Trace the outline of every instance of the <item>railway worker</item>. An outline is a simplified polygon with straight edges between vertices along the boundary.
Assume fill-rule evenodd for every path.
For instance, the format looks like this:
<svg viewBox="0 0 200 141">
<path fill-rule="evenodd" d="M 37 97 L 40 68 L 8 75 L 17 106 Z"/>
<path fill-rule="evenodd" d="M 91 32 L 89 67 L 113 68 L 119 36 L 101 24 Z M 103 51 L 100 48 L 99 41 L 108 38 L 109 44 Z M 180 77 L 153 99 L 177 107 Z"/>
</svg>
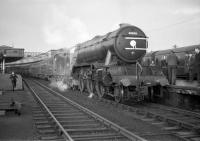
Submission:
<svg viewBox="0 0 200 141">
<path fill-rule="evenodd" d="M 197 80 L 200 85 L 200 51 L 197 47 L 195 50 L 195 54 L 194 67 L 194 71 L 196 72 L 197 76 Z"/>
<path fill-rule="evenodd" d="M 153 60 L 152 59 L 150 66 L 156 66 Z"/>
<path fill-rule="evenodd" d="M 13 71 L 10 76 L 11 81 L 13 90 L 14 92 L 14 88 L 16 87 L 17 77 L 17 76 Z"/>
<path fill-rule="evenodd" d="M 175 85 L 176 81 L 176 74 L 178 62 L 178 59 L 176 55 L 173 51 L 172 49 L 171 51 L 167 58 L 168 72 L 168 79 L 170 84 Z"/>
</svg>

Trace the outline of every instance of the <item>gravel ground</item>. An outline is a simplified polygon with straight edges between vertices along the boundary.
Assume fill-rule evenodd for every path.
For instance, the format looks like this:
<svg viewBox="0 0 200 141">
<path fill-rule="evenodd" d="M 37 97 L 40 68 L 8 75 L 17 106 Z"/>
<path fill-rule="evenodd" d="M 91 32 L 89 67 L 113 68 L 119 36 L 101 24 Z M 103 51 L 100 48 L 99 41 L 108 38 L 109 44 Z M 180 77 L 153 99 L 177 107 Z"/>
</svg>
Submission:
<svg viewBox="0 0 200 141">
<path fill-rule="evenodd" d="M 32 102 L 32 98 L 28 92 L 26 88 L 25 89 L 24 91 L 14 91 L 16 92 L 8 91 L 4 92 L 4 95 L 2 96 L 0 96 L 0 98 L 3 98 L 4 97 L 4 102 L 9 102 L 11 98 L 23 104 L 22 107 L 21 115 L 20 116 L 16 115 L 13 111 L 5 112 L 7 113 L 3 116 L 0 116 L 0 140 L 34 140 L 35 135 L 36 131 L 34 127 L 34 124 L 32 114 L 32 107 L 31 109 Z"/>
<path fill-rule="evenodd" d="M 54 88 L 54 90 L 58 91 L 68 98 L 91 110 L 105 118 L 131 131 L 140 136 L 142 136 L 149 140 L 156 141 L 179 141 L 181 140 L 172 135 L 169 135 L 167 131 L 163 130 L 159 127 L 158 126 L 154 126 L 151 124 L 147 122 L 145 122 L 137 118 L 135 114 L 131 112 L 123 110 L 121 110 L 118 108 L 112 105 L 106 104 L 104 102 L 98 101 L 94 99 L 88 98 L 88 94 L 86 93 L 81 94 L 77 91 L 74 91 L 68 90 L 64 92 L 59 91 L 58 89 Z M 42 81 L 42 83 L 47 85 L 50 83 L 46 81 Z"/>
</svg>

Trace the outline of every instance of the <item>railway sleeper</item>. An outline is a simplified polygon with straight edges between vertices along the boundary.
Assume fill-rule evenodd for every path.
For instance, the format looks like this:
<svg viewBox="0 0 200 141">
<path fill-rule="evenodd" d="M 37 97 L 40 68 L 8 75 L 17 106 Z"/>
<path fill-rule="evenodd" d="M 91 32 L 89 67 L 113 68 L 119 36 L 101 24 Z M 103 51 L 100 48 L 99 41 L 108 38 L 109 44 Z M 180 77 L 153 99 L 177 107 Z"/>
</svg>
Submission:
<svg viewBox="0 0 200 141">
<path fill-rule="evenodd" d="M 80 113 L 76 112 L 78 113 L 61 113 L 53 114 L 56 116 L 72 116 L 85 115 L 84 113 Z"/>
<path fill-rule="evenodd" d="M 73 110 L 72 107 L 52 107 L 48 105 L 49 109 L 54 110 L 60 110 L 58 111 L 62 110 L 66 111 L 67 110 Z"/>
<path fill-rule="evenodd" d="M 65 125 L 62 127 L 66 128 L 71 129 L 86 128 L 91 128 L 104 127 L 104 125 L 98 124 L 79 124 L 75 125 Z"/>
<path fill-rule="evenodd" d="M 190 124 L 190 123 L 175 119 L 166 119 L 166 122 L 169 122 L 167 123 L 177 125 L 183 128 L 187 128 L 186 129 L 199 131 L 199 129 L 195 127 L 198 127 L 194 124 Z"/>
<path fill-rule="evenodd" d="M 84 119 L 88 119 L 90 117 L 86 116 L 72 116 L 58 117 L 59 116 L 55 117 L 60 121 L 61 120 L 68 120 L 72 121 L 74 120 L 78 120 L 81 119 L 79 120 Z"/>
<path fill-rule="evenodd" d="M 181 126 L 183 123 L 186 125 L 189 125 L 189 123 L 185 123 L 183 121 L 172 118 L 167 117 L 167 115 L 165 118 L 165 115 L 161 115 L 156 113 L 153 113 L 151 111 L 151 115 L 152 114 L 156 117 L 155 118 L 161 121 L 164 121 L 170 124 Z"/>
<path fill-rule="evenodd" d="M 63 106 L 64 105 L 69 106 L 69 105 L 65 103 L 67 102 L 65 102 L 57 101 L 59 102 L 54 103 L 56 102 L 51 103 L 53 102 L 46 102 L 46 104 L 48 104 L 50 106 L 56 106 L 60 105 Z"/>
<path fill-rule="evenodd" d="M 41 117 L 48 116 L 46 114 L 43 113 L 39 114 L 35 114 L 32 116 L 38 118 L 36 117 Z"/>
<path fill-rule="evenodd" d="M 106 127 L 101 127 L 91 128 L 87 127 L 85 128 L 76 128 L 78 129 L 65 128 L 65 129 L 68 133 L 75 132 L 92 132 L 90 133 L 103 131 L 110 130 Z"/>
<path fill-rule="evenodd" d="M 71 136 L 74 135 L 84 135 L 99 134 L 111 133 L 115 133 L 117 132 L 111 129 L 105 128 L 100 128 L 96 129 L 95 130 L 93 129 L 85 129 L 87 130 L 82 129 L 72 130 L 68 129 L 70 130 L 66 129 L 66 130 Z"/>
<path fill-rule="evenodd" d="M 183 137 L 184 138 L 188 138 L 199 137 L 200 135 L 194 132 L 188 131 L 180 131 L 176 132 L 177 135 Z"/>
<path fill-rule="evenodd" d="M 68 108 L 72 107 L 72 106 L 65 103 L 45 103 L 50 107 L 54 107 L 52 108 L 57 107 L 63 107 Z"/>
<path fill-rule="evenodd" d="M 43 116 L 39 117 L 33 117 L 34 120 L 49 120 L 47 119 L 52 117 Z"/>
<path fill-rule="evenodd" d="M 87 123 L 98 123 L 94 120 L 88 119 L 83 119 L 79 120 L 68 121 L 64 120 L 59 120 L 59 121 L 62 125 L 69 124 L 74 124 Z"/>
<path fill-rule="evenodd" d="M 151 124 L 156 125 L 164 126 L 166 123 L 167 122 L 159 121 L 154 121 L 156 122 L 152 122 Z"/>
<path fill-rule="evenodd" d="M 54 114 L 59 113 L 75 113 L 79 112 L 80 114 L 80 111 L 76 109 L 77 110 L 68 110 L 64 109 L 66 110 L 52 110 L 50 111 Z"/>
<path fill-rule="evenodd" d="M 79 113 L 81 114 L 68 114 L 64 115 L 66 114 L 60 115 L 56 115 L 56 117 L 61 118 L 81 118 L 85 117 L 86 118 L 90 118 L 90 116 L 86 114 L 82 113 L 83 114 Z"/>
<path fill-rule="evenodd" d="M 41 140 L 54 141 L 65 141 L 67 140 L 62 137 L 56 136 L 44 136 L 40 138 L 42 139 Z"/>
<path fill-rule="evenodd" d="M 141 120 L 149 122 L 151 122 L 155 121 L 155 118 L 149 118 L 145 117 L 141 119 Z"/>
<path fill-rule="evenodd" d="M 52 128 L 50 129 L 39 129 L 39 133 L 42 134 L 55 134 L 56 132 L 56 130 Z"/>
<path fill-rule="evenodd" d="M 120 139 L 120 140 L 125 138 L 127 141 L 127 138 L 123 136 L 118 134 L 119 133 L 106 133 L 104 134 L 97 134 L 83 135 L 72 135 L 72 138 L 77 141 L 88 141 L 93 140 L 97 141 L 100 140 L 98 141 L 107 140 L 116 140 Z"/>
<path fill-rule="evenodd" d="M 36 126 L 37 125 L 46 124 L 50 123 L 46 120 L 41 120 L 39 121 L 35 121 Z"/>
<path fill-rule="evenodd" d="M 42 124 L 44 125 L 39 124 L 35 126 L 39 129 L 48 129 L 53 128 L 55 127 L 49 124 Z"/>
<path fill-rule="evenodd" d="M 182 129 L 178 126 L 166 126 L 168 127 L 163 127 L 164 130 L 178 130 Z"/>
</svg>

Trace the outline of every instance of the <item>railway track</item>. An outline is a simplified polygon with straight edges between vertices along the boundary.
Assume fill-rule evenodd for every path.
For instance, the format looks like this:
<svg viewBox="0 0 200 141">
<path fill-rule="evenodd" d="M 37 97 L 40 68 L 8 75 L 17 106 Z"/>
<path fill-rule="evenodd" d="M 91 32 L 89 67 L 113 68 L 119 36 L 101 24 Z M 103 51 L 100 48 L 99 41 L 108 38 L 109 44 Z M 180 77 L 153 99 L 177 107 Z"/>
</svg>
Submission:
<svg viewBox="0 0 200 141">
<path fill-rule="evenodd" d="M 40 139 L 45 140 L 67 140 L 71 141 L 74 140 L 78 141 L 101 140 L 116 140 L 125 141 L 129 140 L 134 141 L 146 141 L 145 139 L 140 137 L 110 121 L 98 115 L 91 111 L 72 101 L 61 95 L 57 92 L 50 89 L 44 85 L 36 81 L 26 80 L 26 83 L 36 99 L 40 104 L 42 108 L 35 107 L 34 113 L 35 113 L 36 126 L 38 129 L 41 135 Z"/>
<path fill-rule="evenodd" d="M 180 109 L 171 107 L 165 106 L 158 104 L 149 103 L 143 104 L 134 105 L 134 107 L 123 104 L 117 103 L 114 101 L 106 99 L 100 99 L 102 102 L 113 105 L 119 108 L 130 111 L 134 113 L 136 118 L 141 119 L 141 120 L 149 123 L 169 132 L 169 134 L 173 134 L 180 138 L 184 140 L 191 141 L 199 141 L 200 139 L 200 114 L 198 113 Z M 96 99 L 98 99 L 97 96 Z"/>
</svg>

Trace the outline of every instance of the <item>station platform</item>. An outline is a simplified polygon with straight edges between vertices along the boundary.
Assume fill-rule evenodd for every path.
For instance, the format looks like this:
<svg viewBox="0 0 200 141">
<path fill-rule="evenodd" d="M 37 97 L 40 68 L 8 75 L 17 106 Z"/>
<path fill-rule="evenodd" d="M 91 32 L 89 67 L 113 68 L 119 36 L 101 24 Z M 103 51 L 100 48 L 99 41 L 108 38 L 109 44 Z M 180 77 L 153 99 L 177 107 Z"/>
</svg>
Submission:
<svg viewBox="0 0 200 141">
<path fill-rule="evenodd" d="M 177 79 L 176 81 L 176 85 L 170 85 L 167 87 L 171 90 L 168 90 L 173 93 L 188 95 L 193 95 L 200 96 L 200 85 L 197 81 L 193 81 L 183 80 Z"/>
<path fill-rule="evenodd" d="M 3 91 L 12 90 L 12 85 L 10 77 L 10 74 L 0 74 L 0 91 Z M 18 75 L 17 73 L 17 80 L 15 90 L 23 90 L 23 86 L 22 79 L 21 75 Z"/>
<path fill-rule="evenodd" d="M 0 118 L 0 140 L 34 140 L 35 131 L 34 130 L 34 122 L 32 112 L 32 106 L 31 108 L 32 100 L 33 99 L 30 95 L 30 94 L 26 88 L 24 90 L 10 91 L 3 91 L 3 92 L 0 96 L 0 109 L 1 113 Z M 18 115 L 11 109 L 9 111 L 10 105 L 12 103 L 11 99 L 12 99 L 21 103 L 22 105 L 21 111 L 21 115 Z M 4 110 L 7 109 L 9 109 L 8 110 Z"/>
<path fill-rule="evenodd" d="M 177 79 L 176 82 L 176 86 L 190 87 L 193 87 L 200 88 L 200 84 L 196 81 L 183 80 Z"/>
</svg>

